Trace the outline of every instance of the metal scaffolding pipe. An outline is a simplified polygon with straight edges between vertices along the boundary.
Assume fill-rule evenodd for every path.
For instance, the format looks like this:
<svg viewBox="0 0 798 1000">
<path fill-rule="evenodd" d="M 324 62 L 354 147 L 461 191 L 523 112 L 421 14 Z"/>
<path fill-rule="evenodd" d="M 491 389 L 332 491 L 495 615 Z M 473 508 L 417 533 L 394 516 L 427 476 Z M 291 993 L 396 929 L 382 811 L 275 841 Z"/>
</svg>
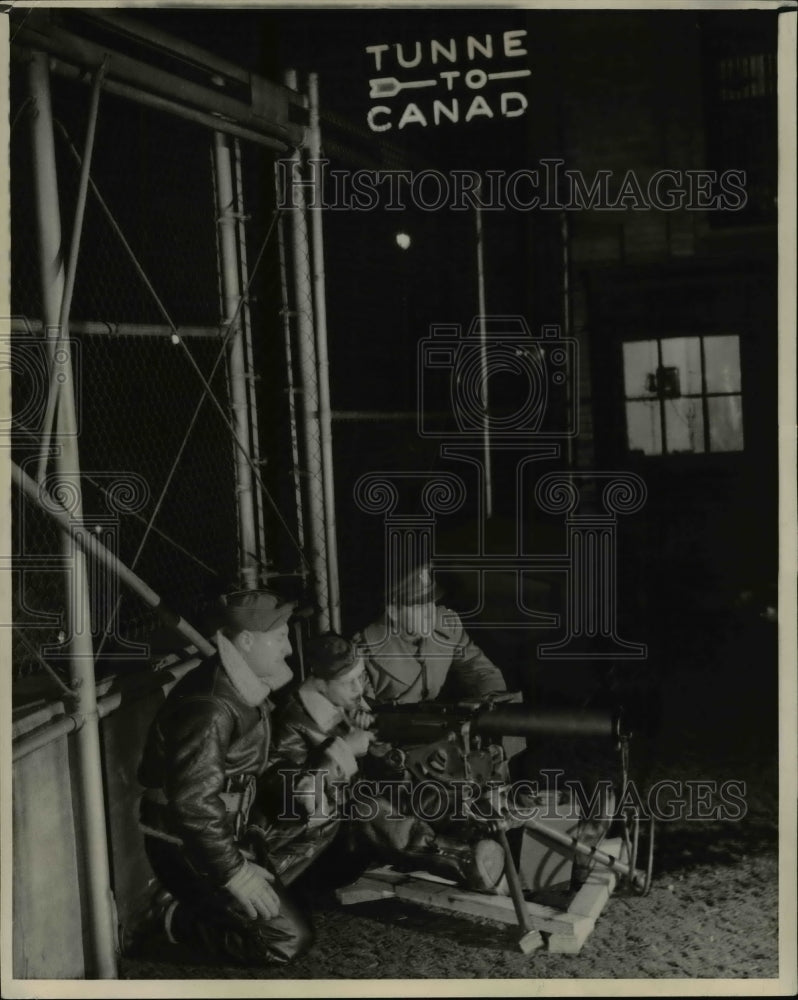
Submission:
<svg viewBox="0 0 798 1000">
<path fill-rule="evenodd" d="M 183 326 L 173 327 L 166 324 L 147 324 L 70 320 L 70 332 L 81 336 L 138 337 L 148 336 L 169 339 L 176 335 L 182 339 L 191 338 L 220 339 L 223 335 L 226 329 L 221 326 L 206 327 L 202 326 Z M 16 334 L 26 334 L 41 333 L 45 328 L 41 320 L 13 317 L 11 321 L 11 333 Z"/>
<path fill-rule="evenodd" d="M 246 370 L 248 374 L 246 382 L 251 440 L 252 458 L 256 469 L 260 472 L 262 467 L 259 432 L 254 352 L 248 294 L 250 280 L 248 266 L 244 204 L 241 148 L 239 140 L 234 139 L 235 171 L 236 222 L 239 256 L 240 286 L 244 299 L 241 310 L 241 318 L 243 325 Z M 259 485 L 254 494 L 257 523 L 257 550 L 256 554 L 259 566 L 264 577 L 268 569 L 263 498 L 262 490 Z"/>
<path fill-rule="evenodd" d="M 284 152 L 292 147 L 289 143 L 260 133 L 225 120 L 215 115 L 198 109 L 190 108 L 168 98 L 153 94 L 131 85 L 116 81 L 110 81 L 106 78 L 103 83 L 103 91 L 107 93 L 171 115 L 254 143 L 279 152 Z M 84 83 L 88 83 L 92 80 L 85 70 L 53 57 L 51 61 L 52 72 L 62 77 Z M 32 53 L 30 48 L 14 45 L 11 50 L 12 58 L 28 61 Z"/>
<path fill-rule="evenodd" d="M 319 425 L 321 440 L 322 481 L 324 502 L 325 534 L 329 606 L 331 628 L 338 633 L 341 629 L 341 616 L 338 559 L 330 394 L 327 320 L 322 208 L 319 199 L 314 199 L 309 210 L 310 214 L 316 343 L 319 401 Z M 319 110 L 318 76 L 311 72 L 308 77 L 308 91 L 310 120 L 308 136 L 308 153 L 310 161 L 319 162 L 322 156 Z"/>
<path fill-rule="evenodd" d="M 157 687 L 163 688 L 165 693 L 183 676 L 204 661 L 195 657 L 158 674 L 148 674 L 148 683 L 144 684 L 141 689 L 125 695 L 120 691 L 97 699 L 97 716 L 101 720 L 120 708 L 123 703 L 133 701 L 152 693 L 153 687 L 150 679 L 157 678 Z M 13 744 L 12 759 L 15 762 L 69 734 L 80 730 L 86 722 L 85 716 L 78 712 L 72 712 L 41 728 L 18 738 Z"/>
<path fill-rule="evenodd" d="M 305 549 L 304 517 L 300 470 L 299 449 L 296 414 L 296 390 L 294 378 L 291 321 L 291 313 L 288 287 L 285 238 L 283 214 L 279 213 L 277 220 L 277 227 L 281 296 L 281 312 L 283 328 L 286 369 L 286 388 L 288 399 L 292 461 L 292 476 L 294 488 L 297 523 L 297 539 L 301 550 Z M 275 162 L 275 185 L 279 185 L 278 166 Z M 302 567 L 304 573 L 304 563 Z"/>
<path fill-rule="evenodd" d="M 52 518 L 64 532 L 74 539 L 80 549 L 115 574 L 123 584 L 155 610 L 163 624 L 173 629 L 195 646 L 203 656 L 212 656 L 215 651 L 214 646 L 186 621 L 163 604 L 160 596 L 112 552 L 103 545 L 96 536 L 81 523 L 74 519 L 44 487 L 37 483 L 12 461 L 11 466 L 12 482 L 34 503 Z"/>
<path fill-rule="evenodd" d="M 52 427 L 62 374 L 57 361 L 60 344 L 69 337 L 69 323 L 83 227 L 99 105 L 100 90 L 106 67 L 104 63 L 96 73 L 92 88 L 87 129 L 80 174 L 70 250 L 61 302 L 56 340 L 50 363 L 50 375 L 48 395 L 43 425 L 38 472 L 39 482 L 44 479 L 49 456 Z"/>
<path fill-rule="evenodd" d="M 62 545 L 66 561 L 67 624 L 72 685 L 78 700 L 78 710 L 86 720 L 77 737 L 78 773 L 82 819 L 77 832 L 87 875 L 88 919 L 92 953 L 88 959 L 96 978 L 109 979 L 117 977 L 115 910 L 111 889 L 95 680 L 86 556 L 65 537 Z M 29 87 L 35 110 L 32 116 L 32 141 L 42 287 L 43 319 L 46 328 L 57 327 L 65 289 L 54 137 L 47 56 L 36 52 L 29 66 Z M 65 340 L 60 347 L 64 357 L 56 420 L 59 438 L 56 466 L 58 477 L 69 483 L 76 496 L 75 521 L 80 528 L 82 521 L 77 425 L 69 343 Z"/>
<path fill-rule="evenodd" d="M 235 450 L 236 479 L 239 516 L 239 571 L 241 585 L 248 589 L 256 589 L 258 584 L 257 541 L 254 513 L 249 410 L 247 382 L 249 375 L 246 369 L 240 305 L 241 301 L 238 267 L 236 218 L 229 145 L 225 136 L 215 131 L 213 145 L 217 203 L 217 216 L 224 311 L 223 322 L 232 325 L 229 342 L 229 385 L 234 434 L 239 446 Z"/>
<path fill-rule="evenodd" d="M 293 259 L 298 350 L 302 397 L 304 454 L 308 519 L 306 540 L 310 549 L 310 563 L 313 568 L 315 592 L 319 610 L 318 627 L 323 632 L 331 628 L 327 583 L 324 498 L 317 486 L 321 484 L 323 474 L 320 453 L 320 434 L 318 412 L 318 382 L 312 300 L 312 288 L 310 272 L 310 255 L 305 208 L 304 188 L 301 182 L 301 154 L 297 149 L 290 159 L 290 175 L 293 186 L 290 212 L 292 224 Z M 296 71 L 287 71 L 286 80 L 288 87 L 296 88 Z M 278 204 L 286 204 L 285 198 L 278 191 Z"/>
<path fill-rule="evenodd" d="M 261 79 L 253 90 L 253 102 L 249 104 L 215 90 L 97 44 L 56 26 L 41 16 L 41 12 L 32 12 L 18 27 L 14 36 L 15 43 L 47 52 L 80 67 L 97 70 L 109 56 L 108 78 L 115 83 L 126 84 L 145 92 L 227 120 L 252 131 L 278 139 L 291 147 L 304 141 L 304 126 L 289 122 L 289 108 L 296 98 L 283 87 Z M 256 93 L 262 107 L 255 108 Z"/>
<path fill-rule="evenodd" d="M 92 21 L 101 23 L 115 33 L 144 42 L 173 56 L 177 55 L 182 62 L 189 62 L 210 74 L 221 75 L 249 87 L 253 84 L 251 73 L 234 63 L 181 38 L 176 37 L 149 24 L 140 23 L 117 8 L 111 13 L 98 9 L 85 8 L 79 13 Z"/>
</svg>

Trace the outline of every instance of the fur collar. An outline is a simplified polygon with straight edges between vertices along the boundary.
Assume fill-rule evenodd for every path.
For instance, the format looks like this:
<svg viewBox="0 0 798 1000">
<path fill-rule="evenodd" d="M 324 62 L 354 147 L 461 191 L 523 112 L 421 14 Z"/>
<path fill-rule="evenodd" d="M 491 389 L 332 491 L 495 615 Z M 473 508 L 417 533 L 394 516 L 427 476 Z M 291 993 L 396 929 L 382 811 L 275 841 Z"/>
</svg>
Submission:
<svg viewBox="0 0 798 1000">
<path fill-rule="evenodd" d="M 220 632 L 216 632 L 215 639 L 222 666 L 228 678 L 242 699 L 251 707 L 256 707 L 264 702 L 270 692 L 268 684 L 256 675 L 251 669 L 235 645 Z"/>
<path fill-rule="evenodd" d="M 317 688 L 312 678 L 307 678 L 297 691 L 297 696 L 302 705 L 315 724 L 325 733 L 329 733 L 344 720 L 344 711 L 339 707 L 334 705 Z"/>
</svg>

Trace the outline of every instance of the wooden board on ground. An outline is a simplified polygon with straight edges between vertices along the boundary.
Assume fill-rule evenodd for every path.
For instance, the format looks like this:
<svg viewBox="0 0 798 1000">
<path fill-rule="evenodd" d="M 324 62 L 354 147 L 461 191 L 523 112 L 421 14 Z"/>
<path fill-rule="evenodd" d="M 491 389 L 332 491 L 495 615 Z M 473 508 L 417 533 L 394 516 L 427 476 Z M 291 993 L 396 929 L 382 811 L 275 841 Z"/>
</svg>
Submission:
<svg viewBox="0 0 798 1000">
<path fill-rule="evenodd" d="M 406 873 L 397 871 L 389 865 L 370 869 L 353 884 L 337 890 L 337 898 L 344 905 L 389 898 L 400 898 L 422 905 L 488 918 L 515 925 L 517 920 L 512 900 L 506 896 L 475 892 L 462 889 L 449 880 L 423 872 Z M 598 864 L 565 910 L 532 902 L 526 903 L 530 926 L 547 935 L 547 951 L 577 954 L 589 935 L 616 885 L 617 875 Z M 608 854 L 625 861 L 625 852 L 621 839 L 606 840 L 600 848 Z"/>
<path fill-rule="evenodd" d="M 551 934 L 548 943 L 548 952 L 577 954 L 592 930 L 598 917 L 608 902 L 617 882 L 617 875 L 605 866 L 596 865 L 570 903 L 567 913 L 580 916 L 585 922 L 577 935 Z M 626 852 L 622 839 L 605 840 L 599 849 L 614 857 L 626 862 Z"/>
</svg>

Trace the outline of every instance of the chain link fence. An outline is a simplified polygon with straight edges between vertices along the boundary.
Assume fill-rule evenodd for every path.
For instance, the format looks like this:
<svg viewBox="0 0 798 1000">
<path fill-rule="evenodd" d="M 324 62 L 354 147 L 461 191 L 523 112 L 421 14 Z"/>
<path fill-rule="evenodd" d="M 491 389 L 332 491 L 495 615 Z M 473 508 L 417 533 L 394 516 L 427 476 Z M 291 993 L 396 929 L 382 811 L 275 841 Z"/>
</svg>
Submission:
<svg viewBox="0 0 798 1000">
<path fill-rule="evenodd" d="M 176 610 L 190 618 L 205 596 L 234 581 L 238 570 L 235 448 L 231 438 L 226 363 L 219 327 L 222 310 L 210 131 L 102 93 L 70 327 L 75 356 L 85 521 Z M 374 161 L 364 161 L 351 134 L 333 138 L 331 122 L 322 122 L 322 154 L 329 162 L 322 183 L 327 312 L 339 564 L 345 632 L 354 631 L 372 611 L 384 572 L 383 524 L 356 507 L 353 485 L 366 472 L 403 470 L 431 472 L 451 464 L 441 458 L 440 440 L 418 434 L 421 389 L 420 345 L 436 323 L 467 328 L 478 311 L 474 215 L 448 207 L 432 212 L 408 199 L 400 212 L 386 208 L 386 199 L 364 212 L 332 177 L 369 168 L 394 169 L 373 144 Z M 243 261 L 239 277 L 247 293 L 240 317 L 248 336 L 260 412 L 253 468 L 262 541 L 259 576 L 298 595 L 311 589 L 322 608 L 329 600 L 323 525 L 325 505 L 315 337 L 318 305 L 310 278 L 310 212 L 297 233 L 292 213 L 275 209 L 273 152 L 248 144 L 231 143 Z M 59 533 L 44 515 L 15 499 L 15 622 L 29 632 L 27 644 L 15 634 L 15 676 L 36 675 L 43 667 L 29 649 L 57 649 L 66 604 Z M 23 66 L 12 67 L 12 310 L 30 345 L 41 335 L 41 301 L 27 85 Z M 52 89 L 63 245 L 69 245 L 88 111 L 89 91 L 78 83 L 54 78 Z M 118 592 L 109 580 L 93 611 L 94 646 L 106 655 L 152 636 L 154 613 L 135 597 Z M 13 458 L 30 472 L 39 454 L 43 403 L 41 364 L 37 370 L 14 370 Z M 59 562 L 60 571 L 38 566 L 39 558 Z M 472 515 L 477 489 L 470 491 L 465 516 Z M 169 336 L 175 326 L 186 332 L 176 345 Z M 418 512 L 418 498 L 408 498 L 410 516 Z M 202 397 L 208 383 L 217 402 Z"/>
<path fill-rule="evenodd" d="M 284 353 L 287 369 L 290 373 L 286 388 L 292 421 L 291 460 L 295 508 L 301 512 L 302 524 L 296 526 L 303 536 L 305 552 L 304 570 L 314 578 L 316 599 L 321 608 L 328 608 L 330 600 L 327 553 L 325 547 L 325 506 L 322 443 L 320 420 L 320 392 L 316 337 L 317 317 L 314 308 L 314 290 L 311 278 L 314 268 L 311 252 L 311 213 L 304 214 L 292 210 L 292 206 L 302 206 L 305 197 L 299 185 L 308 175 L 297 159 L 284 158 L 278 166 L 277 181 L 280 191 L 279 239 L 283 272 L 281 284 Z"/>
<path fill-rule="evenodd" d="M 308 500 L 297 493 L 297 481 L 306 479 L 307 464 L 299 442 L 302 376 L 299 368 L 297 311 L 291 250 L 291 222 L 288 213 L 277 209 L 275 193 L 275 153 L 243 142 L 233 148 L 240 151 L 238 179 L 244 204 L 243 227 L 246 238 L 246 269 L 241 284 L 249 289 L 242 317 L 251 334 L 259 414 L 260 496 L 264 527 L 266 564 L 262 568 L 265 582 L 274 582 L 294 598 L 302 597 L 310 578 L 310 560 L 304 546 L 302 505 Z"/>
<path fill-rule="evenodd" d="M 70 324 L 77 398 L 84 522 L 98 537 L 157 591 L 168 605 L 191 619 L 209 595 L 236 581 L 238 559 L 236 489 L 226 373 L 226 354 L 219 328 L 220 298 L 210 132 L 142 108 L 131 109 L 113 96 L 102 95 Z M 14 254 L 11 267 L 13 424 L 12 459 L 34 477 L 39 456 L 48 374 L 44 350 L 30 122 L 24 68 L 12 67 L 11 228 Z M 13 510 L 13 642 L 15 682 L 39 674 L 48 663 L 60 672 L 59 654 L 67 616 L 61 534 L 47 516 L 16 495 Z M 104 573 L 92 578 L 92 632 L 99 657 L 145 656 L 155 625 L 154 612 Z M 88 90 L 54 79 L 52 89 L 63 247 L 69 246 L 88 108 Z M 183 334 L 177 344 L 170 335 L 174 326 Z"/>
</svg>

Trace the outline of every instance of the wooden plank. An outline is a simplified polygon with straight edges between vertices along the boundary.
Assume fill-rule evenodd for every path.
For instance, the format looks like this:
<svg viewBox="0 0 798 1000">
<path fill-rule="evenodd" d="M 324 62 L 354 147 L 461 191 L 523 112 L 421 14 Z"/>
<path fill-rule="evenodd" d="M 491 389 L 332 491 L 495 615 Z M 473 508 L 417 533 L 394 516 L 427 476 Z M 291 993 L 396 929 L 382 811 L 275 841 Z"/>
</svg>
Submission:
<svg viewBox="0 0 798 1000">
<path fill-rule="evenodd" d="M 463 911 L 509 923 L 517 922 L 513 903 L 509 896 L 474 892 L 457 888 L 456 884 L 428 873 L 404 873 L 396 871 L 391 865 L 369 869 L 365 876 L 370 879 L 382 881 L 392 886 L 398 896 L 421 903 L 455 910 L 459 904 Z M 580 932 L 586 919 L 578 914 L 570 913 L 559 908 L 527 901 L 527 912 L 538 928 L 547 932 L 575 936 Z"/>
<path fill-rule="evenodd" d="M 430 905 L 453 911 L 484 917 L 510 924 L 517 924 L 517 917 L 511 900 L 507 897 L 467 891 L 444 885 L 411 879 L 405 882 L 396 883 L 393 887 L 397 897 L 423 905 Z M 585 921 L 583 917 L 527 902 L 526 905 L 530 923 L 533 929 L 568 936 L 579 934 Z"/>
<path fill-rule="evenodd" d="M 575 935 L 551 934 L 548 938 L 547 947 L 547 951 L 551 953 L 570 954 L 578 954 L 588 937 L 594 928 L 595 921 L 583 917 L 584 923 L 580 928 L 579 933 Z"/>
<path fill-rule="evenodd" d="M 391 886 L 384 882 L 364 877 L 349 885 L 338 888 L 335 893 L 337 899 L 343 905 L 350 905 L 395 897 L 395 891 Z"/>
<path fill-rule="evenodd" d="M 378 879 L 384 882 L 397 883 L 404 881 L 408 878 L 408 873 L 398 871 L 389 865 L 377 867 L 367 869 L 364 877 Z"/>
<path fill-rule="evenodd" d="M 518 924 L 512 901 L 509 897 L 461 890 L 449 880 L 423 872 L 406 873 L 397 871 L 390 866 L 371 869 L 353 885 L 337 891 L 338 900 L 346 904 L 384 898 L 399 898 L 424 906 L 430 906 L 491 919 L 508 924 Z M 591 933 L 617 882 L 617 874 L 597 864 L 583 886 L 574 897 L 566 911 L 532 902 L 526 903 L 531 928 L 547 935 L 547 950 L 552 953 L 578 954 Z M 626 862 L 625 848 L 620 838 L 604 841 L 601 849 L 610 855 Z"/>
<path fill-rule="evenodd" d="M 609 869 L 597 864 L 592 871 L 569 905 L 568 912 L 577 915 L 587 917 L 595 921 L 602 911 L 617 883 L 617 875 Z M 605 842 L 600 846 L 604 852 L 616 858 L 620 858 L 623 848 L 623 842 L 619 837 Z"/>
<path fill-rule="evenodd" d="M 430 882 L 455 887 L 458 883 L 454 880 L 450 879 L 428 872 L 421 870 L 417 870 L 407 873 L 409 878 L 413 878 L 422 881 Z"/>
<path fill-rule="evenodd" d="M 581 915 L 584 922 L 575 935 L 553 934 L 548 939 L 548 951 L 554 953 L 575 954 L 579 952 L 595 925 L 596 920 L 606 905 L 617 882 L 617 875 L 608 868 L 597 865 L 591 873 L 583 886 L 577 893 L 569 906 L 568 913 Z M 601 846 L 602 851 L 620 860 L 626 861 L 626 851 L 621 838 L 605 841 Z"/>
</svg>

